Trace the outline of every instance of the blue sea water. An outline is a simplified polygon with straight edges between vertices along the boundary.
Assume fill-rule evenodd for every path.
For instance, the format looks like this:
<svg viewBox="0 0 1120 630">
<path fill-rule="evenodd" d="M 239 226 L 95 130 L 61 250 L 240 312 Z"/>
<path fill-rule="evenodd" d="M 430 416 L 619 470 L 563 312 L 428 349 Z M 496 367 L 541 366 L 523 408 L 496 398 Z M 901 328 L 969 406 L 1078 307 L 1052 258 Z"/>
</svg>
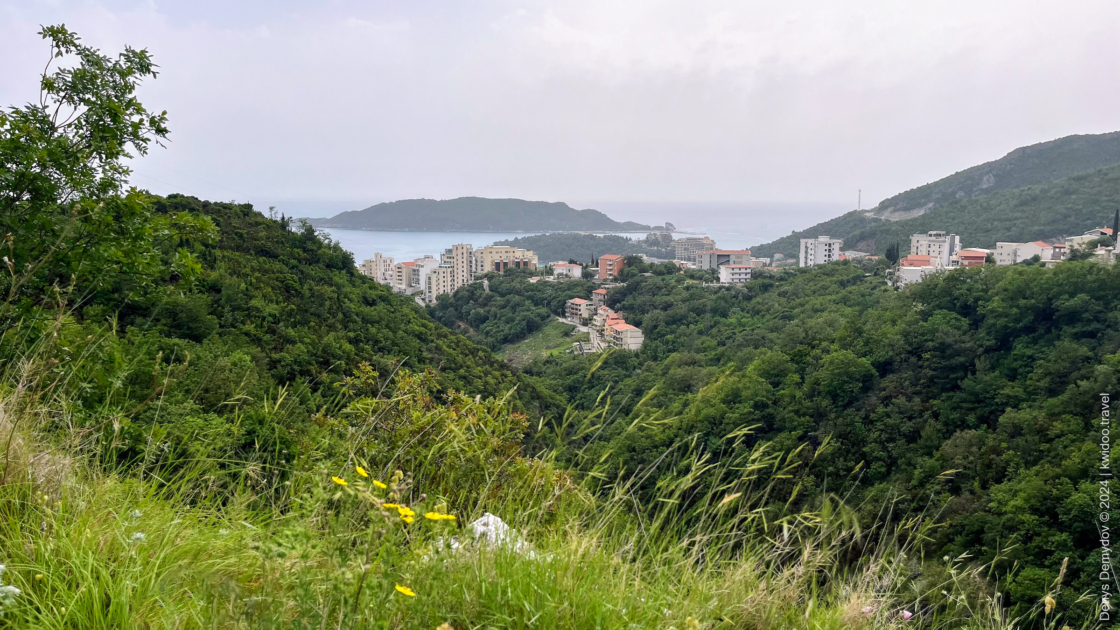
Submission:
<svg viewBox="0 0 1120 630">
<path fill-rule="evenodd" d="M 842 214 L 851 209 L 842 203 L 680 203 L 658 202 L 592 202 L 569 204 L 579 208 L 595 208 L 620 221 L 636 221 L 651 225 L 660 225 L 667 221 L 673 223 L 678 231 L 677 237 L 692 235 L 709 235 L 722 249 L 741 249 L 767 242 Z M 323 230 L 354 255 L 356 261 L 371 258 L 376 251 L 400 261 L 418 258 L 426 254 L 437 256 L 445 249 L 456 243 L 468 243 L 477 248 L 502 240 L 536 234 L 541 232 L 509 233 L 483 232 L 413 232 L 349 230 L 332 228 Z M 644 238 L 643 234 L 624 234 L 633 238 Z"/>
</svg>

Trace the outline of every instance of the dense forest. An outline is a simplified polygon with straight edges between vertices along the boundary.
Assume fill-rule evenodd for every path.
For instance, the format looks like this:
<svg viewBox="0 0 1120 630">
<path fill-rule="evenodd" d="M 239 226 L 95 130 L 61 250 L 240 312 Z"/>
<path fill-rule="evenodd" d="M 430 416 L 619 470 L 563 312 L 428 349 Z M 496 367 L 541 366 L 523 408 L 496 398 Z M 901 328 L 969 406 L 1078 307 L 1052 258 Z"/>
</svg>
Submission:
<svg viewBox="0 0 1120 630">
<path fill-rule="evenodd" d="M 658 247 L 648 243 L 642 238 L 635 239 L 620 235 L 602 235 L 571 233 L 559 233 L 519 237 L 498 241 L 493 244 L 518 247 L 535 251 L 541 263 L 574 260 L 582 264 L 593 264 L 602 254 L 643 255 L 660 259 L 674 259 L 674 252 L 672 248 Z"/>
<path fill-rule="evenodd" d="M 903 254 L 908 252 L 910 234 L 941 230 L 960 235 L 964 247 L 994 248 L 996 241 L 1024 242 L 1078 235 L 1091 228 L 1110 226 L 1113 213 L 1120 204 L 1120 166 L 1112 166 L 1038 185 L 996 192 L 945 204 L 917 217 L 890 222 L 857 212 L 851 212 L 814 227 L 752 249 L 758 255 L 782 254 L 796 258 L 800 239 L 824 234 L 844 240 L 844 248 L 881 254 L 893 243 L 898 243 Z"/>
<path fill-rule="evenodd" d="M 1056 579 L 1064 559 L 1070 558 L 1063 595 L 1070 606 L 1095 580 L 1093 459 L 1090 424 L 1097 411 L 1097 392 L 1116 391 L 1120 369 L 1120 269 L 1087 262 L 1066 263 L 1050 270 L 1040 266 L 978 267 L 936 276 L 900 293 L 884 281 L 885 265 L 839 263 L 816 268 L 780 271 L 741 287 L 711 286 L 681 274 L 644 275 L 640 262 L 628 282 L 609 291 L 606 302 L 643 330 L 647 341 L 640 352 L 592 356 L 558 355 L 529 364 L 526 371 L 588 413 L 609 396 L 612 419 L 603 422 L 594 444 L 575 436 L 571 463 L 598 479 L 641 468 L 673 451 L 675 445 L 695 440 L 716 460 L 737 455 L 724 449 L 723 436 L 746 430 L 750 436 L 740 448 L 763 442 L 801 459 L 811 457 L 801 446 L 826 447 L 811 463 L 812 477 L 801 481 L 800 499 L 810 503 L 828 495 L 844 496 L 868 524 L 889 507 L 900 519 L 920 515 L 941 524 L 926 545 L 929 552 L 994 561 L 1011 602 L 1029 606 L 1036 591 Z M 502 288 L 551 309 L 558 298 L 525 283 L 523 292 Z M 645 491 L 654 492 L 660 480 L 646 479 Z"/>
<path fill-rule="evenodd" d="M 344 212 L 328 219 L 312 219 L 317 227 L 375 230 L 495 232 L 572 231 L 614 231 L 625 232 L 650 230 L 649 226 L 630 221 L 618 222 L 599 211 L 591 209 L 577 210 L 561 202 L 528 201 L 519 199 L 493 199 L 474 197 L 465 197 L 449 200 L 415 199 L 381 203 L 362 210 Z"/>
</svg>

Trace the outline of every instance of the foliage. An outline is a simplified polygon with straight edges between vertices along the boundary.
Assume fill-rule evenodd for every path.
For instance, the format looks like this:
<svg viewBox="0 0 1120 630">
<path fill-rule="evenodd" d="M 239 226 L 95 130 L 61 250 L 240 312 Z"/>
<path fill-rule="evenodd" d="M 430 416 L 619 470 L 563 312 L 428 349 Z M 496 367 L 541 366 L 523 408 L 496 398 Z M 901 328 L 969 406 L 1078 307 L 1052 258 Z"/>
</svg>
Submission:
<svg viewBox="0 0 1120 630">
<path fill-rule="evenodd" d="M 494 244 L 518 247 L 534 251 L 542 263 L 572 260 L 584 265 L 594 264 L 600 255 L 606 254 L 633 255 L 645 255 L 653 258 L 670 259 L 674 257 L 673 250 L 648 244 L 643 240 L 632 239 L 621 235 L 601 235 L 573 233 L 555 233 L 540 235 L 519 237 L 495 242 Z"/>
<path fill-rule="evenodd" d="M 464 197 L 449 200 L 413 199 L 378 204 L 362 210 L 344 212 L 331 218 L 313 220 L 318 227 L 376 230 L 497 232 L 556 231 L 649 231 L 649 226 L 632 222 L 617 222 L 598 210 L 577 210 L 561 202 L 528 201 L 517 199 L 491 199 L 475 197 Z"/>
<path fill-rule="evenodd" d="M 1092 419 L 1099 414 L 1098 392 L 1117 391 L 1120 366 L 1120 268 L 1079 261 L 1056 266 L 974 267 L 935 276 L 901 293 L 887 288 L 882 268 L 845 262 L 787 272 L 738 287 L 703 286 L 680 276 L 638 276 L 608 294 L 607 303 L 644 331 L 645 344 L 640 352 L 588 357 L 558 355 L 530 364 L 525 370 L 568 398 L 578 413 L 590 414 L 605 398 L 611 412 L 602 414 L 595 444 L 570 431 L 558 440 L 571 448 L 569 461 L 595 478 L 610 478 L 647 466 L 681 443 L 696 439 L 712 462 L 737 456 L 721 439 L 741 431 L 750 436 L 741 448 L 769 442 L 793 459 L 806 461 L 805 449 L 833 445 L 815 457 L 814 474 L 797 483 L 802 501 L 839 494 L 858 507 L 865 524 L 880 518 L 881 502 L 891 495 L 898 519 L 927 514 L 941 525 L 925 547 L 931 554 L 968 555 L 995 563 L 1011 603 L 1024 609 L 1041 596 L 1031 574 L 1053 581 L 1068 557 L 1067 586 L 1058 599 L 1071 606 L 1095 581 L 1095 527 L 1082 508 L 1090 503 L 1093 472 Z M 641 492 L 654 492 L 662 477 L 648 477 Z"/>
<path fill-rule="evenodd" d="M 166 274 L 161 252 L 171 253 L 171 267 L 181 274 L 189 273 L 194 265 L 189 254 L 180 248 L 192 241 L 212 238 L 213 228 L 206 220 L 179 214 L 152 215 L 144 195 L 135 190 L 124 191 L 130 171 L 122 160 L 146 153 L 149 144 L 167 137 L 166 113 L 152 114 L 134 96 L 142 81 L 157 75 L 149 53 L 128 48 L 115 59 L 85 45 L 63 26 L 51 26 L 39 32 L 51 45 L 51 56 L 40 80 L 40 102 L 0 112 L 0 233 L 4 234 L 5 273 L 0 274 L 0 289 L 4 297 L 0 323 L 9 323 L 47 295 L 46 286 L 101 286 L 111 278 L 137 286 L 156 281 Z M 77 60 L 73 67 L 50 68 L 58 61 Z"/>
<path fill-rule="evenodd" d="M 564 315 L 566 302 L 573 298 L 589 299 L 596 286 L 593 282 L 577 279 L 550 282 L 546 281 L 530 282 L 531 271 L 510 270 L 502 274 L 486 274 L 488 289 L 480 281 L 460 288 L 452 296 L 441 296 L 436 304 L 428 309 L 432 318 L 450 329 L 459 331 L 476 344 L 496 350 L 504 345 L 520 341 L 543 328 L 557 317 Z"/>
<path fill-rule="evenodd" d="M 772 242 L 751 248 L 759 256 L 770 256 L 776 253 L 796 257 L 800 238 L 814 238 L 822 233 L 844 240 L 844 248 L 883 253 L 892 242 L 908 243 L 911 234 L 942 230 L 960 235 L 966 247 L 992 248 L 997 241 L 1025 242 L 1080 234 L 1093 227 L 1106 227 L 1115 207 L 1120 203 L 1120 193 L 1116 192 L 1120 177 L 1120 132 L 1096 135 L 1073 136 L 1014 150 L 1002 159 L 977 166 L 883 201 L 874 211 L 854 211 Z M 882 216 L 898 219 L 887 222 Z"/>
</svg>

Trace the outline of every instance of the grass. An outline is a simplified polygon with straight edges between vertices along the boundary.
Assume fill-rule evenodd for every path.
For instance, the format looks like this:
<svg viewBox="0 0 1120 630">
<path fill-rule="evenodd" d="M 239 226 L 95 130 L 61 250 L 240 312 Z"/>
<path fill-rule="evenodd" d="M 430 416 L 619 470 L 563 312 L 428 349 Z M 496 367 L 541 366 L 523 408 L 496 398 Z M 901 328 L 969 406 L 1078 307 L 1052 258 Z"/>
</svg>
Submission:
<svg viewBox="0 0 1120 630">
<path fill-rule="evenodd" d="M 498 355 L 511 365 L 518 367 L 522 367 L 535 359 L 549 356 L 553 354 L 565 352 L 576 341 L 589 341 L 589 335 L 585 333 L 572 334 L 575 330 L 575 326 L 554 320 L 540 330 L 520 342 L 508 345 L 502 348 Z"/>
<path fill-rule="evenodd" d="M 1025 620 L 1006 620 L 985 579 L 985 568 L 961 559 L 944 562 L 923 558 L 924 514 L 904 515 L 867 529 L 857 524 L 841 502 L 829 500 L 804 511 L 784 510 L 776 481 L 798 478 L 798 466 L 761 443 L 734 461 L 714 467 L 687 442 L 672 453 L 672 469 L 646 469 L 614 487 L 587 487 L 561 467 L 554 451 L 525 456 L 518 445 L 527 421 L 501 400 L 484 400 L 435 390 L 433 375 L 400 373 L 388 384 L 366 369 L 341 383 L 339 403 L 323 410 L 301 454 L 272 468 L 254 454 L 211 453 L 222 462 L 168 458 L 116 464 L 104 455 L 120 438 L 115 432 L 90 430 L 120 420 L 120 408 L 76 406 L 74 398 L 91 385 L 55 367 L 50 333 L 32 353 L 0 374 L 0 443 L 4 456 L 0 498 L 0 581 L 21 593 L 0 601 L 0 628 L 397 628 L 748 629 L 935 628 L 1092 627 L 1063 620 L 1058 613 Z M 489 512 L 515 526 L 526 547 L 476 540 L 468 523 Z M 569 415 L 565 429 L 583 435 L 597 420 Z M 286 421 L 282 390 L 269 406 L 274 422 Z M 638 487 L 659 478 L 653 498 Z"/>
</svg>

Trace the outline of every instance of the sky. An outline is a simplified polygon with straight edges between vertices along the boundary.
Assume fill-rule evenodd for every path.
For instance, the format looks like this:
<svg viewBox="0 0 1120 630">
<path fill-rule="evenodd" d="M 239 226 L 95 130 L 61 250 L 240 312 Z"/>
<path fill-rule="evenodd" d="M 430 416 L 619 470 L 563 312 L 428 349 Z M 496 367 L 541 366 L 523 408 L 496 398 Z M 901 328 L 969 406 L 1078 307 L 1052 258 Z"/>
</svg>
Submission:
<svg viewBox="0 0 1120 630">
<path fill-rule="evenodd" d="M 628 202 L 819 203 L 856 205 L 860 189 L 863 207 L 1023 146 L 1072 134 L 1120 131 L 1120 3 L 1110 0 L 1057 1 L 739 0 L 376 1 L 212 0 L 139 2 L 122 0 L 5 0 L 0 15 L 0 105 L 34 101 L 48 48 L 36 34 L 40 24 L 64 23 L 90 44 L 115 54 L 126 44 L 151 51 L 162 73 L 140 91 L 148 109 L 168 110 L 172 142 L 134 162 L 134 184 L 158 193 L 183 192 L 206 198 L 272 204 L 299 216 L 321 216 L 400 198 L 511 197 L 568 202 L 579 208 Z"/>
</svg>

